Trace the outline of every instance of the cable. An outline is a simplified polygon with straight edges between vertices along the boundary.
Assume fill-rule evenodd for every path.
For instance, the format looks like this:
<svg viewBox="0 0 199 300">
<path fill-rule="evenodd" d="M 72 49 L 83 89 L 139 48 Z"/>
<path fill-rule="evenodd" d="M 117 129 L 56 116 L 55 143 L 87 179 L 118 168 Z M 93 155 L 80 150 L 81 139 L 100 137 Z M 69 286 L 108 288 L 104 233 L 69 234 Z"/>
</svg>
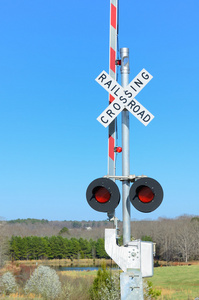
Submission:
<svg viewBox="0 0 199 300">
<path fill-rule="evenodd" d="M 119 48 L 119 0 L 117 0 L 117 60 L 119 60 L 120 53 Z M 117 82 L 118 80 L 118 69 L 117 67 L 116 80 Z"/>
</svg>

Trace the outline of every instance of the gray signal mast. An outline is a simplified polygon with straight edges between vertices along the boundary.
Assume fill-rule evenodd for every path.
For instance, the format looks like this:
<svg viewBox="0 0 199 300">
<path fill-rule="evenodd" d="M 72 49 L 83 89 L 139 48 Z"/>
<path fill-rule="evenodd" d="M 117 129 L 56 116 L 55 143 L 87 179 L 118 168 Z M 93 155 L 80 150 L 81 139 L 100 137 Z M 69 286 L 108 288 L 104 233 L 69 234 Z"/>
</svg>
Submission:
<svg viewBox="0 0 199 300">
<path fill-rule="evenodd" d="M 130 174 L 130 163 L 129 130 L 129 111 L 125 109 L 122 112 L 122 168 L 122 175 L 128 177 Z M 130 185 L 130 181 L 125 179 L 122 183 L 123 217 L 123 242 L 125 246 L 131 239 L 130 223 L 131 219 L 130 212 L 130 202 L 129 197 Z M 127 48 L 121 48 L 120 50 L 121 64 L 121 84 L 124 89 L 127 85 L 128 87 L 129 79 L 129 75 L 130 71 L 129 64 L 129 49 Z"/>
<path fill-rule="evenodd" d="M 116 230 L 106 230 L 105 237 L 105 248 L 108 254 L 117 262 L 121 263 L 121 259 L 125 252 L 119 250 L 127 250 L 125 254 L 127 256 L 125 260 L 123 256 L 125 266 L 119 265 L 125 269 L 129 262 L 129 257 L 135 261 L 137 260 L 137 266 L 140 269 L 136 269 L 130 268 L 125 270 L 127 271 L 123 273 L 122 272 L 120 277 L 121 295 L 121 300 L 126 300 L 131 299 L 140 300 L 144 299 L 143 297 L 142 274 L 140 268 L 140 254 L 141 242 L 139 241 L 133 245 L 130 245 L 131 237 L 131 228 L 130 224 L 131 220 L 130 207 L 129 193 L 130 189 L 130 182 L 128 179 L 122 181 L 122 198 L 123 220 L 123 244 L 128 246 L 124 249 L 120 248 L 116 245 L 117 225 L 117 220 L 116 223 Z M 122 112 L 122 176 L 128 178 L 130 175 L 130 158 L 129 135 L 129 112 L 126 108 Z M 121 68 L 121 84 L 124 89 L 127 85 L 128 87 L 130 70 L 129 63 L 129 48 L 120 48 Z M 113 164 L 112 160 L 108 156 L 108 174 L 115 176 L 115 163 Z M 115 31 L 113 34 L 113 27 L 110 23 L 110 45 L 112 43 L 111 39 L 115 40 Z M 115 131 L 115 121 L 109 125 L 109 137 L 110 135 L 110 131 Z M 150 267 L 153 263 L 152 245 L 150 245 L 150 253 L 149 257 L 151 262 Z M 110 0 L 110 22 L 111 24 L 111 5 L 113 5 L 111 2 L 115 2 L 116 8 L 117 10 L 117 0 L 115 1 Z M 131 261 L 129 265 L 131 266 Z"/>
</svg>

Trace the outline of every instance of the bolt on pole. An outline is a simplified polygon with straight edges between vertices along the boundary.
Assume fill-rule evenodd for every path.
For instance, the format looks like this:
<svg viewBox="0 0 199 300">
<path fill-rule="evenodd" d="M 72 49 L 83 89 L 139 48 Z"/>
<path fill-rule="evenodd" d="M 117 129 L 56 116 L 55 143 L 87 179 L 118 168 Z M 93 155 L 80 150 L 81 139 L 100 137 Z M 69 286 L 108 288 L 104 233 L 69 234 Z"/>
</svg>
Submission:
<svg viewBox="0 0 199 300">
<path fill-rule="evenodd" d="M 122 175 L 125 176 L 129 176 L 130 174 L 130 166 L 129 143 L 129 114 L 128 110 L 124 109 L 122 112 L 122 150 L 123 148 L 122 155 Z M 123 243 L 124 245 L 128 243 L 131 239 L 130 224 L 131 217 L 130 216 L 130 204 L 129 195 L 130 187 L 130 183 L 128 180 L 124 180 L 122 184 L 122 188 L 123 210 Z M 128 85 L 129 81 L 129 75 L 130 71 L 129 64 L 129 49 L 127 48 L 121 48 L 120 50 L 121 64 L 121 84 L 124 88 Z"/>
</svg>

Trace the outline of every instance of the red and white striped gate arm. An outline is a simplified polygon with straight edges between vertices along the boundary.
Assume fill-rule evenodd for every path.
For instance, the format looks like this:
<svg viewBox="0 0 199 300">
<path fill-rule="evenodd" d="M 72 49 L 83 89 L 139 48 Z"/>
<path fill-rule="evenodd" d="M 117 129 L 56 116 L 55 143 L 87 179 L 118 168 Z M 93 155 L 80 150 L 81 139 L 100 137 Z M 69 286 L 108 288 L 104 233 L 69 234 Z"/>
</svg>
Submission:
<svg viewBox="0 0 199 300">
<path fill-rule="evenodd" d="M 118 11 L 117 13 L 118 5 L 118 0 L 110 0 L 110 38 L 109 59 L 109 74 L 112 78 L 116 80 L 116 67 L 115 63 L 117 51 L 117 25 L 118 19 L 117 21 Z M 115 144 L 115 121 L 113 121 L 109 126 L 108 148 L 108 175 L 115 175 L 115 154 L 114 150 Z M 109 104 L 114 101 L 114 97 L 113 96 L 109 94 Z"/>
</svg>

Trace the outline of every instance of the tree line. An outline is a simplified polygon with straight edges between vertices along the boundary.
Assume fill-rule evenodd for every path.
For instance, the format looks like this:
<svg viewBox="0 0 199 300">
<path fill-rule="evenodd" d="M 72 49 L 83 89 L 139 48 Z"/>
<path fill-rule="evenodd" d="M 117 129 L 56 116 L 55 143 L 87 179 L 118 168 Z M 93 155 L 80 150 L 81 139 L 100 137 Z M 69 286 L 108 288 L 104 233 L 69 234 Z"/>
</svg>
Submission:
<svg viewBox="0 0 199 300">
<path fill-rule="evenodd" d="M 18 218 L 18 219 L 6 221 L 7 224 L 20 224 L 24 225 L 24 224 L 28 225 L 39 224 L 46 224 L 54 226 L 64 226 L 70 229 L 75 228 L 85 228 L 90 227 L 94 228 L 103 226 L 107 226 L 109 225 L 109 221 L 106 220 L 102 221 L 96 221 L 92 220 L 88 221 L 83 220 L 83 221 L 72 220 L 68 221 L 67 220 L 63 221 L 50 221 L 46 219 L 38 219 L 32 218 L 22 219 Z"/>
<path fill-rule="evenodd" d="M 100 238 L 96 241 L 92 240 L 93 239 L 87 240 L 82 238 L 78 239 L 74 238 L 69 239 L 61 236 L 43 237 L 31 236 L 27 237 L 13 236 L 10 241 L 9 254 L 10 258 L 13 260 L 51 259 L 62 259 L 66 258 L 70 259 L 87 258 L 108 258 L 104 248 L 104 239 Z"/>
<path fill-rule="evenodd" d="M 153 242 L 156 243 L 156 259 L 167 261 L 180 261 L 187 262 L 193 260 L 199 260 L 199 217 L 191 217 L 186 215 L 175 219 L 160 219 L 156 221 L 147 221 L 131 222 L 132 231 L 134 238 L 139 238 L 145 235 L 150 237 Z"/>
<path fill-rule="evenodd" d="M 40 219 L 42 220 L 33 218 L 22 219 L 18 218 L 18 219 L 7 221 L 8 224 L 18 224 L 16 223 L 23 224 L 31 224 L 29 223 L 34 224 L 38 223 L 42 224 L 49 223 L 49 221 L 45 219 Z"/>
<path fill-rule="evenodd" d="M 35 229 L 27 232 L 27 225 L 16 224 L 13 230 L 17 236 L 12 236 L 8 231 L 10 224 L 4 222 L 1 224 L 0 241 L 0 266 L 5 259 L 6 252 L 13 259 L 34 259 L 45 258 L 49 259 L 58 258 L 107 258 L 104 248 L 104 239 L 103 241 L 104 230 L 101 226 L 91 230 L 79 229 L 70 229 L 61 226 L 68 224 L 65 222 L 56 227 L 56 231 L 52 235 L 51 226 L 49 232 L 46 224 L 42 224 L 39 228 L 37 224 L 32 225 Z M 172 219 L 160 218 L 156 220 L 131 221 L 131 229 L 132 239 L 137 239 L 148 240 L 156 243 L 156 259 L 168 261 L 182 261 L 187 262 L 193 260 L 199 260 L 199 216 L 185 216 L 187 215 Z M 119 223 L 120 235 L 122 235 L 122 221 Z M 44 233 L 43 226 L 45 226 L 45 233 L 48 237 L 42 237 L 41 232 Z M 7 241 L 9 238 L 9 250 L 7 250 Z M 112 225 L 110 221 L 108 226 Z M 17 231 L 18 227 L 21 230 Z M 122 236 L 121 237 L 121 245 L 122 243 Z M 36 235 L 40 233 L 40 236 Z"/>
</svg>

